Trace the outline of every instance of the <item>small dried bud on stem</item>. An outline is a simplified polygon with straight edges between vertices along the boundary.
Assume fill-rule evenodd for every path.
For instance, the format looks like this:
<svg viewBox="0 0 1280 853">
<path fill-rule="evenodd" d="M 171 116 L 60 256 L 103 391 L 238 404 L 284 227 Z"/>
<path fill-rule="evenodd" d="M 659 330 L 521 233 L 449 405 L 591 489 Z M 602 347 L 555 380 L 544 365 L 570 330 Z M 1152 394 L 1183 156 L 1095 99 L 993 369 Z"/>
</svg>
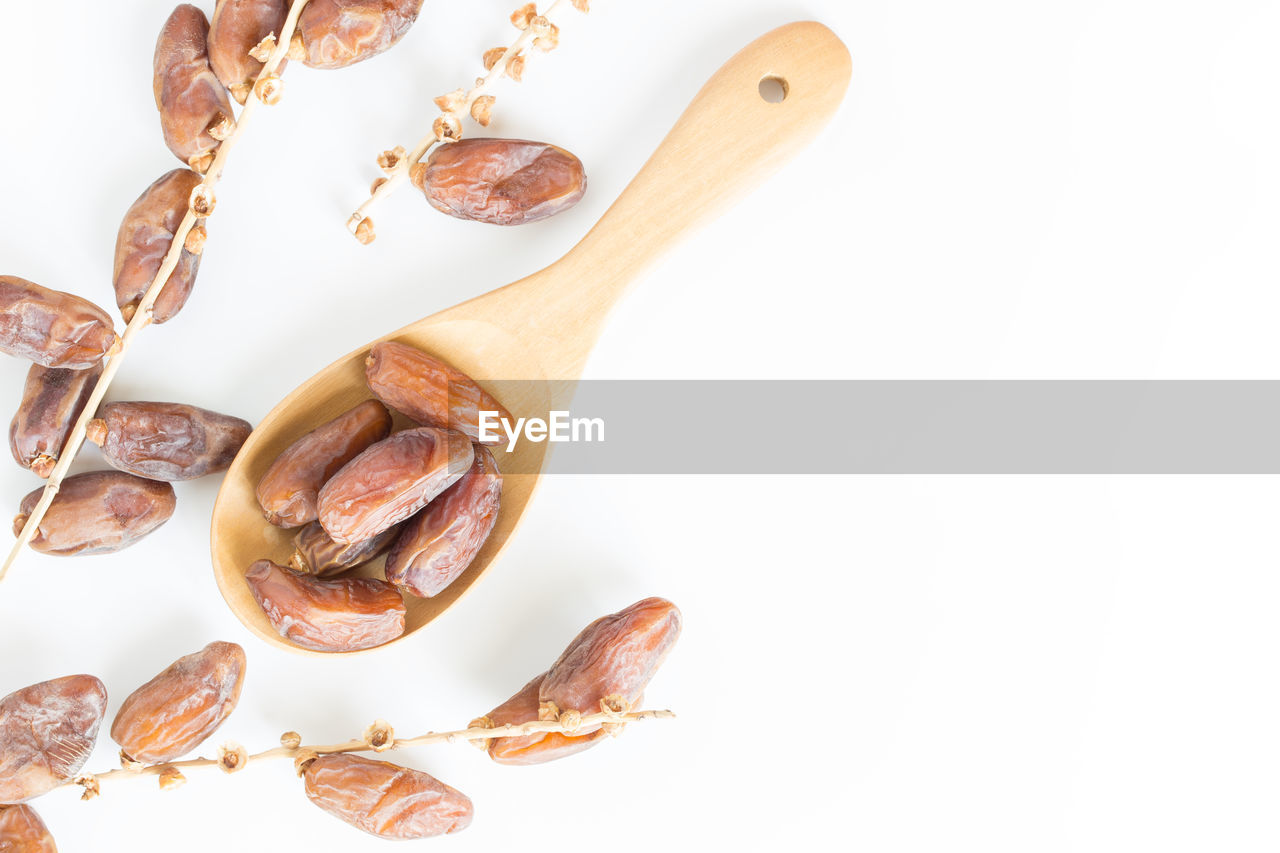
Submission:
<svg viewBox="0 0 1280 853">
<path fill-rule="evenodd" d="M 363 737 L 364 742 L 376 752 L 382 752 L 392 748 L 394 744 L 394 730 L 391 725 L 384 720 L 378 719 L 365 730 Z"/>
<path fill-rule="evenodd" d="M 361 244 L 366 245 L 370 244 L 376 239 L 376 235 L 372 220 L 366 217 L 357 222 L 354 233 L 357 239 Z"/>
<path fill-rule="evenodd" d="M 208 126 L 208 134 L 220 143 L 230 137 L 235 127 L 235 121 L 230 115 L 221 114 Z"/>
<path fill-rule="evenodd" d="M 254 87 L 254 93 L 259 100 L 268 105 L 275 105 L 281 100 L 283 89 L 283 82 L 279 76 L 273 74 L 260 77 Z"/>
<path fill-rule="evenodd" d="M 87 801 L 92 799 L 100 795 L 100 787 L 99 782 L 96 776 L 92 774 L 83 774 L 75 779 L 72 783 L 84 788 L 80 799 Z"/>
<path fill-rule="evenodd" d="M 390 173 L 394 172 L 405 157 L 407 153 L 403 146 L 396 146 L 395 148 L 384 151 L 378 156 L 377 161 L 380 168 L 385 172 Z"/>
<path fill-rule="evenodd" d="M 294 768 L 296 773 L 300 778 L 305 772 L 308 766 L 319 757 L 318 752 L 308 749 L 299 753 L 295 758 L 294 763 Z"/>
<path fill-rule="evenodd" d="M 517 28 L 521 30 L 525 30 L 529 28 L 531 23 L 537 15 L 536 4 L 530 3 L 514 11 L 510 18 L 512 24 Z"/>
<path fill-rule="evenodd" d="M 217 760 L 219 766 L 224 772 L 233 773 L 242 770 L 248 762 L 249 758 L 247 752 L 243 746 L 233 742 L 229 742 L 219 747 Z"/>
<path fill-rule="evenodd" d="M 249 52 L 249 56 L 257 61 L 265 63 L 275 49 L 276 43 L 275 33 L 270 33 L 264 38 L 253 48 Z"/>
<path fill-rule="evenodd" d="M 189 201 L 190 211 L 196 216 L 201 218 L 211 216 L 216 206 L 216 196 L 211 188 L 202 183 L 193 188 Z"/>
<path fill-rule="evenodd" d="M 281 735 L 280 740 L 281 746 L 287 749 L 298 749 L 301 745 L 301 736 L 298 732 L 292 731 L 288 731 Z"/>
<path fill-rule="evenodd" d="M 204 225 L 196 225 L 188 234 L 184 244 L 185 250 L 193 254 L 198 255 L 202 253 L 207 239 L 207 231 Z"/>
<path fill-rule="evenodd" d="M 186 783 L 186 778 L 177 767 L 171 766 L 167 766 L 160 772 L 158 780 L 159 786 L 161 790 L 171 790 L 181 786 Z"/>
</svg>

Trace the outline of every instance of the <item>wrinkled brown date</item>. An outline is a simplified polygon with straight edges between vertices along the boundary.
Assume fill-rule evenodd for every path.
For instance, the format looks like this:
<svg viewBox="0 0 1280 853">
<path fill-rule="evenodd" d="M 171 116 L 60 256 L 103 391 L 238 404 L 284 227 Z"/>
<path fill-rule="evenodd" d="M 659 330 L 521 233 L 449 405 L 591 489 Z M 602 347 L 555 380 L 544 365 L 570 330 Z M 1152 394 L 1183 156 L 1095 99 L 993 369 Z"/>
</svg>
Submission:
<svg viewBox="0 0 1280 853">
<path fill-rule="evenodd" d="M 153 91 L 166 145 L 183 162 L 202 174 L 212 162 L 215 150 L 234 128 L 233 112 L 225 89 L 210 67 L 207 47 L 208 21 L 201 9 L 189 4 L 180 4 L 169 16 L 156 42 L 153 65 Z"/>
<path fill-rule="evenodd" d="M 473 814 L 473 804 L 466 795 L 424 772 L 350 754 L 331 754 L 318 757 L 307 766 L 303 774 L 306 794 L 311 801 L 330 814 L 367 833 L 386 839 L 420 839 L 458 832 L 470 825 Z"/>
<path fill-rule="evenodd" d="M 302 48 L 300 59 L 309 67 L 325 69 L 341 68 L 372 57 L 390 48 L 405 34 L 417 17 L 424 0 L 311 0 L 300 15 L 296 37 Z"/>
<path fill-rule="evenodd" d="M 250 567 L 245 578 L 251 592 L 272 625 L 280 635 L 305 648 L 328 652 L 358 651 L 380 645 L 401 636 L 404 632 L 406 608 L 402 598 L 394 586 L 382 580 L 370 578 L 343 578 L 321 579 L 290 570 L 267 560 L 259 560 Z"/>
<path fill-rule="evenodd" d="M 126 213 L 118 231 L 115 249 L 113 279 L 117 305 L 125 322 L 131 320 L 142 298 L 156 274 L 188 209 L 191 192 L 203 179 L 191 169 L 174 169 L 153 182 L 135 201 Z M 192 291 L 202 255 L 183 247 L 176 266 L 153 304 L 153 322 L 160 324 L 178 315 Z M 202 225 L 206 220 L 198 219 L 196 225 Z"/>
<path fill-rule="evenodd" d="M 411 179 L 434 208 L 453 217 L 503 226 L 526 224 L 553 216 L 575 205 L 582 197 L 586 188 L 586 178 L 582 162 L 568 151 L 545 143 L 509 139 L 473 138 L 436 147 L 425 163 L 416 164 L 411 170 Z"/>
<path fill-rule="evenodd" d="M 161 526 L 173 514 L 176 500 L 171 484 L 141 478 L 119 471 L 97 471 L 72 476 L 64 480 L 30 543 L 34 550 L 59 556 L 100 554 L 117 551 L 129 546 Z M 40 499 L 43 489 L 37 489 L 23 498 L 13 528 L 15 536 L 19 535 L 28 517 Z"/>
<path fill-rule="evenodd" d="M 464 475 L 472 465 L 474 455 L 473 444 L 461 433 L 429 427 L 422 427 L 397 433 L 370 447 L 342 468 L 321 489 L 318 502 L 319 520 L 331 538 L 342 545 L 369 539 L 411 516 Z"/>
<path fill-rule="evenodd" d="M 487 749 L 492 760 L 501 764 L 514 765 L 530 765 L 544 763 L 578 753 L 597 744 L 607 734 L 603 728 L 582 736 L 570 736 L 560 732 L 536 733 L 528 735 L 494 738 L 489 741 Z M 512 697 L 489 713 L 486 717 L 492 726 L 517 725 L 538 720 L 540 707 L 539 694 L 546 672 L 531 681 Z"/>
<path fill-rule="evenodd" d="M 11 424 L 9 436 L 11 451 L 17 462 L 43 478 L 48 478 L 56 463 L 72 427 L 82 411 L 102 371 L 101 365 L 79 370 L 46 368 L 34 363 L 28 371 L 21 404 Z"/>
<path fill-rule="evenodd" d="M 563 711 L 574 710 L 584 715 L 600 712 L 604 706 L 616 711 L 627 711 L 633 706 L 677 639 L 681 629 L 681 614 L 674 604 L 662 598 L 647 598 L 614 614 L 598 619 L 580 633 L 548 671 L 539 692 L 541 717 L 555 720 Z M 596 729 L 584 729 L 584 734 Z"/>
<path fill-rule="evenodd" d="M 472 379 L 449 365 L 416 348 L 396 342 L 382 342 L 373 346 L 366 360 L 366 380 L 373 393 L 383 402 L 422 425 L 457 430 L 473 441 L 480 441 L 479 412 L 495 412 L 498 419 L 511 420 L 511 414 Z M 491 445 L 502 443 L 502 430 L 498 429 L 498 436 L 480 443 Z"/>
<path fill-rule="evenodd" d="M 317 521 L 304 526 L 294 538 L 295 552 L 289 564 L 298 571 L 321 577 L 330 577 L 373 559 L 392 545 L 400 531 L 399 527 L 392 527 L 372 539 L 344 545 L 334 542 L 324 530 L 321 524 Z"/>
<path fill-rule="evenodd" d="M 376 400 L 368 400 L 310 432 L 288 447 L 274 462 L 259 483 L 255 494 L 270 524 L 286 528 L 300 526 L 318 519 L 317 496 L 322 487 L 332 475 L 363 451 L 389 434 L 392 420 L 386 408 Z"/>
<path fill-rule="evenodd" d="M 193 479 L 226 470 L 251 432 L 251 425 L 242 419 L 185 404 L 150 402 L 113 402 L 100 407 L 97 417 L 89 422 L 86 433 L 89 440 L 101 447 L 105 459 L 112 467 L 144 478 L 173 482 Z"/>
<path fill-rule="evenodd" d="M 51 290 L 16 276 L 0 276 L 0 351 L 49 367 L 84 369 L 98 364 L 104 356 L 115 352 L 119 343 L 110 318 L 102 309 L 90 302 L 68 293 Z"/>
<path fill-rule="evenodd" d="M 100 680 L 90 675 L 74 675 L 39 683 L 14 692 L 0 700 L 0 804 L 17 804 L 41 795 L 70 779 L 82 768 L 94 746 L 107 701 L 106 689 Z"/>
<path fill-rule="evenodd" d="M 238 103 L 244 104 L 263 65 L 248 53 L 270 34 L 279 37 L 288 12 L 289 0 L 218 0 L 210 24 L 208 47 L 211 67 L 221 83 L 229 90 Z M 282 71 L 286 63 L 281 63 L 276 72 Z"/>
<path fill-rule="evenodd" d="M 214 732 L 234 709 L 240 696 L 246 664 L 245 652 L 238 644 L 214 641 L 200 651 L 180 658 L 125 699 L 111 726 L 110 735 L 128 757 L 143 763 L 162 763 L 174 760 L 196 748 Z"/>
<path fill-rule="evenodd" d="M 51 834 L 34 809 L 27 805 L 0 806 L 0 853 L 57 853 L 56 845 Z"/>
<path fill-rule="evenodd" d="M 487 539 L 497 519 L 502 482 L 502 478 L 492 454 L 484 447 L 478 446 L 470 469 L 463 477 L 432 501 L 417 515 L 408 521 L 387 558 L 385 571 L 387 580 L 419 597 L 432 597 L 447 587 L 468 567 Z"/>
</svg>

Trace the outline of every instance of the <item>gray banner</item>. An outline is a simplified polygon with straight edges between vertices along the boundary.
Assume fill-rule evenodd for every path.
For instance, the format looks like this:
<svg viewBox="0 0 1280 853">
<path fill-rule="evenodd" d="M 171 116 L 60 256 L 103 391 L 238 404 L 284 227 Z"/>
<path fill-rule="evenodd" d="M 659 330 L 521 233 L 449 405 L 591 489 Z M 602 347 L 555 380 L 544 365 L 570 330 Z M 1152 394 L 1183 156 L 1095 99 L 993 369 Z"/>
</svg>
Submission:
<svg viewBox="0 0 1280 853">
<path fill-rule="evenodd" d="M 562 419 L 562 432 L 572 438 L 572 420 L 578 420 L 578 440 L 550 443 L 549 474 L 1280 474 L 1280 381 L 1143 381 L 584 381 Z M 486 382 L 498 398 L 538 399 L 529 383 Z"/>
</svg>

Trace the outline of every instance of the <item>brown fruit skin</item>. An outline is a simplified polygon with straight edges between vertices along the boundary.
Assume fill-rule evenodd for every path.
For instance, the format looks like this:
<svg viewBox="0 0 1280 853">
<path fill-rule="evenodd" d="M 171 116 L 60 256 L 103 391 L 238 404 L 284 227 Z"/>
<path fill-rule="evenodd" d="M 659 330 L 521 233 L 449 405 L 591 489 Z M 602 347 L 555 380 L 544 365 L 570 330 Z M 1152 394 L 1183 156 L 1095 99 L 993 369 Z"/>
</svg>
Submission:
<svg viewBox="0 0 1280 853">
<path fill-rule="evenodd" d="M 102 309 L 90 302 L 68 293 L 52 290 L 15 276 L 0 276 L 0 351 L 48 367 L 83 369 L 97 365 L 108 352 L 114 351 L 119 342 L 111 319 Z"/>
<path fill-rule="evenodd" d="M 57 853 L 56 845 L 51 834 L 34 809 L 27 805 L 0 806 L 0 853 Z"/>
<path fill-rule="evenodd" d="M 674 604 L 662 598 L 647 598 L 614 614 L 597 619 L 577 636 L 548 671 L 539 692 L 543 712 L 575 710 L 584 715 L 600 712 L 602 700 L 620 700 L 630 707 L 634 705 L 678 638 L 681 628 L 681 614 Z"/>
<path fill-rule="evenodd" d="M 481 446 L 475 448 L 474 462 L 468 472 L 406 523 L 386 560 L 385 575 L 388 581 L 419 597 L 432 597 L 443 590 L 467 569 L 487 539 L 497 520 L 502 483 L 502 477 L 491 452 Z"/>
<path fill-rule="evenodd" d="M 373 346 L 366 360 L 366 381 L 375 396 L 388 406 L 404 414 L 421 425 L 460 431 L 474 442 L 493 445 L 502 443 L 501 430 L 497 439 L 485 442 L 479 442 L 479 411 L 496 412 L 499 418 L 511 420 L 510 413 L 468 376 L 422 351 L 410 346 L 395 342 L 382 342 Z"/>
<path fill-rule="evenodd" d="M 487 749 L 490 758 L 499 764 L 519 766 L 541 764 L 581 752 L 599 743 L 606 734 L 605 729 L 598 729 L 584 736 L 570 736 L 557 732 L 494 738 L 489 741 Z M 540 689 L 547 673 L 543 673 L 532 680 L 508 700 L 490 712 L 487 716 L 494 726 L 516 725 L 539 720 Z"/>
<path fill-rule="evenodd" d="M 290 570 L 267 560 L 258 560 L 245 575 L 251 592 L 272 625 L 280 635 L 304 648 L 327 652 L 348 652 L 373 648 L 403 635 L 406 610 L 403 600 L 394 586 L 382 580 L 370 578 L 345 578 L 321 579 Z"/>
<path fill-rule="evenodd" d="M 17 462 L 43 478 L 48 478 L 54 467 L 76 420 L 82 411 L 102 371 L 101 364 L 81 370 L 70 370 L 62 368 L 46 368 L 34 363 L 28 371 L 20 406 L 11 423 L 9 437 L 11 452 Z"/>
<path fill-rule="evenodd" d="M 190 480 L 227 469 L 252 430 L 251 425 L 243 419 L 184 404 L 149 402 L 113 402 L 100 407 L 97 417 L 88 424 L 88 438 L 101 447 L 105 459 L 112 467 L 144 478 L 169 482 Z"/>
<path fill-rule="evenodd" d="M 207 41 L 211 67 L 221 83 L 227 88 L 238 103 L 244 104 L 256 78 L 264 64 L 249 56 L 249 52 L 270 34 L 280 37 L 290 4 L 286 0 L 218 0 L 212 17 Z M 287 62 L 282 62 L 276 72 L 282 72 Z"/>
<path fill-rule="evenodd" d="M 436 147 L 426 161 L 413 167 L 410 178 L 434 208 L 455 218 L 505 226 L 526 224 L 548 218 L 569 209 L 582 199 L 586 186 L 586 176 L 582 162 L 567 150 L 545 143 L 511 139 L 471 138 Z"/>
<path fill-rule="evenodd" d="M 39 683 L 14 692 L 0 699 L 0 804 L 18 804 L 44 794 L 75 776 L 85 764 L 94 746 L 107 702 L 106 689 L 100 680 L 90 675 L 73 675 Z"/>
<path fill-rule="evenodd" d="M 203 179 L 191 169 L 178 168 L 170 171 L 155 181 L 135 200 L 126 213 L 118 231 L 114 257 L 113 280 L 117 304 L 125 321 L 131 320 L 140 301 L 156 274 L 188 209 L 191 192 Z M 202 257 L 183 248 L 177 264 L 153 305 L 153 323 L 162 324 L 178 314 L 192 291 Z M 206 219 L 200 218 L 195 224 L 202 225 Z"/>
<path fill-rule="evenodd" d="M 190 4 L 181 4 L 171 13 L 157 39 L 153 62 L 153 91 L 166 146 L 185 164 L 192 165 L 209 158 L 220 143 L 209 132 L 209 127 L 234 116 L 227 93 L 210 67 L 207 49 L 208 20 L 200 9 Z"/>
<path fill-rule="evenodd" d="M 39 552 L 61 556 L 102 554 L 120 550 L 134 543 L 159 527 L 171 517 L 177 500 L 170 484 L 140 478 L 120 471 L 97 471 L 66 477 L 30 543 L 30 547 Z M 14 535 L 18 536 L 43 492 L 42 488 L 33 491 L 22 499 L 19 515 L 14 520 Z"/>
<path fill-rule="evenodd" d="M 399 526 L 393 527 L 368 540 L 344 545 L 334 542 L 317 520 L 301 528 L 294 539 L 295 553 L 290 562 L 291 567 L 298 571 L 323 578 L 332 576 L 371 560 L 391 547 L 400 532 Z"/>
<path fill-rule="evenodd" d="M 332 69 L 345 67 L 372 57 L 392 47 L 412 26 L 421 8 L 423 0 L 311 0 L 301 13 L 297 28 L 305 53 L 302 61 L 311 68 Z"/>
<path fill-rule="evenodd" d="M 365 832 L 381 838 L 402 840 L 428 838 L 460 831 L 469 825 L 473 816 L 473 804 L 466 795 L 424 772 L 350 754 L 330 754 L 318 757 L 308 765 L 303 774 L 306 794 L 311 801 L 330 814 Z"/>
<path fill-rule="evenodd" d="M 257 488 L 256 495 L 267 519 L 272 525 L 288 528 L 301 526 L 318 518 L 317 500 L 321 488 L 341 468 L 367 448 L 388 436 L 393 421 L 385 406 L 374 400 L 367 400 L 310 432 L 288 447 L 276 460 L 264 475 Z"/>
<path fill-rule="evenodd" d="M 370 447 L 342 468 L 321 489 L 318 502 L 319 519 L 326 532 L 337 543 L 348 544 L 369 539 L 411 516 L 464 475 L 472 465 L 474 454 L 473 445 L 461 433 L 428 427 L 400 431 Z"/>
<path fill-rule="evenodd" d="M 246 665 L 245 653 L 238 644 L 214 641 L 200 651 L 180 658 L 125 699 L 112 724 L 110 735 L 129 758 L 148 764 L 168 762 L 179 758 L 197 747 L 209 737 L 233 711 L 240 697 Z"/>
</svg>

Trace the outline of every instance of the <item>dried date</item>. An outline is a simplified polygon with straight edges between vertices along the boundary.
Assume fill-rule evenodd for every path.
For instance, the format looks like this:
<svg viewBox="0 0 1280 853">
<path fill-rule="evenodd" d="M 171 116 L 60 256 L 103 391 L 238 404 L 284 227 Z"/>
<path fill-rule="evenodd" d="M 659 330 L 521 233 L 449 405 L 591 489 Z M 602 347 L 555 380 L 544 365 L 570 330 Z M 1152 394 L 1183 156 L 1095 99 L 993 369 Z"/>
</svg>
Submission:
<svg viewBox="0 0 1280 853">
<path fill-rule="evenodd" d="M 192 170 L 179 168 L 166 173 L 150 185 L 134 202 L 126 213 L 118 231 L 115 249 L 113 278 L 116 301 L 125 322 L 130 321 L 170 249 L 173 238 L 188 210 L 191 193 L 201 182 L 201 176 Z M 188 238 L 173 271 L 154 302 L 152 320 L 159 325 L 176 316 L 185 304 L 193 288 L 201 258 L 202 243 Z M 195 223 L 202 228 L 205 221 L 202 217 Z"/>
<path fill-rule="evenodd" d="M 567 150 L 545 143 L 512 139 L 472 138 L 436 147 L 425 163 L 416 164 L 411 170 L 411 179 L 434 208 L 456 218 L 505 226 L 526 224 L 553 216 L 575 205 L 582 197 L 586 188 L 586 177 L 582 162 Z"/>
<path fill-rule="evenodd" d="M 234 118 L 227 92 L 210 67 L 207 47 L 208 21 L 201 9 L 189 4 L 180 4 L 169 16 L 156 42 L 153 65 L 153 91 L 166 145 L 178 158 L 197 172 L 204 173 L 212 162 L 215 150 L 234 128 Z"/>
<path fill-rule="evenodd" d="M 144 478 L 173 482 L 193 479 L 226 470 L 251 432 L 251 425 L 242 419 L 184 404 L 149 402 L 112 402 L 101 407 L 98 417 L 89 422 L 86 433 L 89 440 L 101 447 L 105 459 L 112 467 Z"/>
<path fill-rule="evenodd" d="M 318 519 L 317 498 L 322 487 L 332 475 L 367 448 L 386 437 L 390 432 L 392 420 L 386 408 L 378 401 L 368 400 L 310 432 L 288 447 L 274 462 L 259 483 L 255 494 L 270 524 L 286 528 L 300 526 Z"/>
<path fill-rule="evenodd" d="M 28 805 L 0 806 L 0 853 L 57 853 L 55 841 L 37 812 Z"/>
<path fill-rule="evenodd" d="M 578 635 L 548 671 L 539 692 L 541 718 L 557 719 L 563 712 L 573 710 L 585 715 L 599 712 L 606 707 L 615 711 L 627 711 L 633 706 L 677 639 L 681 629 L 681 614 L 674 604 L 662 598 L 648 598 L 592 623 Z"/>
<path fill-rule="evenodd" d="M 405 34 L 416 19 L 424 0 L 311 0 L 300 15 L 295 39 L 299 46 L 297 53 L 291 48 L 290 55 L 299 58 L 308 66 L 321 69 L 341 68 L 372 57 L 390 48 Z"/>
<path fill-rule="evenodd" d="M 65 478 L 30 543 L 32 549 L 49 554 L 63 556 L 108 553 L 123 549 L 155 530 L 170 518 L 175 508 L 176 498 L 171 484 L 140 478 L 120 471 L 96 471 Z M 43 489 L 37 489 L 25 496 L 13 526 L 15 536 L 19 535 L 28 517 L 40 499 Z"/>
<path fill-rule="evenodd" d="M 424 772 L 350 754 L 331 754 L 318 757 L 307 766 L 303 773 L 306 794 L 311 801 L 330 814 L 367 833 L 386 839 L 420 839 L 458 832 L 470 825 L 473 814 L 473 804 L 466 795 Z"/>
<path fill-rule="evenodd" d="M 481 411 L 495 413 L 498 418 L 510 420 L 511 414 L 472 379 L 444 362 L 416 348 L 396 342 L 382 342 L 373 346 L 366 360 L 366 381 L 373 393 L 383 402 L 422 425 L 457 430 L 476 442 L 480 438 L 479 421 Z M 484 444 L 501 443 L 499 437 Z"/>
<path fill-rule="evenodd" d="M 221 83 L 227 88 L 238 103 L 245 104 L 255 81 L 264 64 L 251 56 L 250 52 L 269 35 L 280 36 L 289 8 L 288 0 L 218 0 L 212 17 L 207 41 L 211 67 Z M 282 71 L 286 63 L 282 63 L 276 72 Z"/>
<path fill-rule="evenodd" d="M 526 735 L 491 738 L 487 746 L 488 755 L 497 763 L 509 765 L 530 765 L 544 763 L 575 754 L 596 745 L 607 734 L 603 728 L 581 736 L 570 736 L 560 732 L 538 733 Z M 539 694 L 546 672 L 527 683 L 519 692 L 487 714 L 485 721 L 489 726 L 517 725 L 538 720 L 540 707 Z"/>
<path fill-rule="evenodd" d="M 169 762 L 193 750 L 209 737 L 234 709 L 240 696 L 246 664 L 245 652 L 238 644 L 214 641 L 200 651 L 180 658 L 154 678 L 133 692 L 123 703 L 112 724 L 110 735 L 130 759 L 148 764 Z"/>
<path fill-rule="evenodd" d="M 502 483 L 502 478 L 492 454 L 485 447 L 475 447 L 474 462 L 468 472 L 406 523 L 386 561 L 386 579 L 416 596 L 431 597 L 442 591 L 467 569 L 489 536 L 497 519 Z"/>
<path fill-rule="evenodd" d="M 82 768 L 94 746 L 107 702 L 106 689 L 100 680 L 90 675 L 74 675 L 35 684 L 12 693 L 0 700 L 0 804 L 17 804 L 41 795 L 69 780 Z"/>
<path fill-rule="evenodd" d="M 460 433 L 428 426 L 397 433 L 370 447 L 346 465 L 325 484 L 318 497 L 319 519 L 325 531 L 336 543 L 347 544 L 367 540 L 411 516 L 464 475 L 472 465 L 474 456 L 473 445 Z"/>
<path fill-rule="evenodd" d="M 317 520 L 301 528 L 294 540 L 295 552 L 289 564 L 298 571 L 320 577 L 327 577 L 335 575 L 373 559 L 391 547 L 400 531 L 399 527 L 393 527 L 368 540 L 344 545 L 336 542 L 325 532 L 321 524 Z"/>
<path fill-rule="evenodd" d="M 54 467 L 76 420 L 80 415 L 102 371 L 101 364 L 81 370 L 71 370 L 63 368 L 46 368 L 34 363 L 28 371 L 21 404 L 11 424 L 9 436 L 11 451 L 17 462 L 43 478 L 48 478 Z"/>
<path fill-rule="evenodd" d="M 29 360 L 42 366 L 81 369 L 92 367 L 117 350 L 119 341 L 110 318 L 102 309 L 90 302 L 68 293 L 52 290 L 15 276 L 0 276 L 0 351 Z"/>
<path fill-rule="evenodd" d="M 253 564 L 245 576 L 251 592 L 272 625 L 280 635 L 305 648 L 325 652 L 348 652 L 372 648 L 397 638 L 404 633 L 406 609 L 402 598 L 394 586 L 382 580 L 370 578 L 344 578 L 321 579 L 290 570 L 267 560 L 260 560 Z"/>
</svg>

